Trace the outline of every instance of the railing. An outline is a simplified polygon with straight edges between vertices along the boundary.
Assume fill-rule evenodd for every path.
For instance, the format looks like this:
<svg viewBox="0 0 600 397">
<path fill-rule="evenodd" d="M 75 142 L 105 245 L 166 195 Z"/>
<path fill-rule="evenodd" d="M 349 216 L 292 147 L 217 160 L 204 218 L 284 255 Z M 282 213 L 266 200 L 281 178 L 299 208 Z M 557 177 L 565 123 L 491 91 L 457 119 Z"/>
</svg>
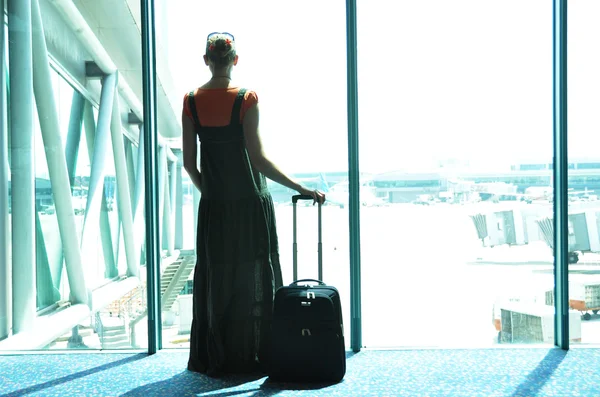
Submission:
<svg viewBox="0 0 600 397">
<path fill-rule="evenodd" d="M 100 342 L 101 346 L 102 345 L 104 336 L 104 328 L 99 310 L 95 313 L 94 324 L 94 329 L 95 331 L 98 335 Z"/>
</svg>

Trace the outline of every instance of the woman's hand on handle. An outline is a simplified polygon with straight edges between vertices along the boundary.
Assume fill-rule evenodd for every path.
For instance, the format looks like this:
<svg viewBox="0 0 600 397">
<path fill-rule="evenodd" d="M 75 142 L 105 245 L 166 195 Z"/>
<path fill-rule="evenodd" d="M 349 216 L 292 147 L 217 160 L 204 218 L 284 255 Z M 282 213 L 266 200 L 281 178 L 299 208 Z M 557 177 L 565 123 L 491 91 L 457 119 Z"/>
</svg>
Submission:
<svg viewBox="0 0 600 397">
<path fill-rule="evenodd" d="M 299 193 L 303 195 L 307 195 L 312 197 L 314 201 L 313 200 L 313 205 L 317 203 L 323 204 L 325 202 L 326 198 L 324 193 L 319 191 L 320 190 L 312 190 L 307 188 L 303 186 L 301 186 L 298 190 Z"/>
</svg>

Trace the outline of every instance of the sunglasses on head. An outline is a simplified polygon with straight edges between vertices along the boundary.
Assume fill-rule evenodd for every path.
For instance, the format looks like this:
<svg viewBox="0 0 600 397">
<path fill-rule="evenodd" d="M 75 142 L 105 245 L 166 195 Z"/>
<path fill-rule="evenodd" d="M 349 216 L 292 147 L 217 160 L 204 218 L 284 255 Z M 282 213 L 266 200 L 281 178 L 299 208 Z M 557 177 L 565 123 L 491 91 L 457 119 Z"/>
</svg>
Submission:
<svg viewBox="0 0 600 397">
<path fill-rule="evenodd" d="M 231 41 L 235 41 L 235 39 L 233 35 L 227 32 L 212 32 L 214 33 L 210 33 L 207 37 L 207 41 L 208 40 L 212 37 L 216 35 L 223 35 L 228 36 L 233 40 Z"/>
</svg>

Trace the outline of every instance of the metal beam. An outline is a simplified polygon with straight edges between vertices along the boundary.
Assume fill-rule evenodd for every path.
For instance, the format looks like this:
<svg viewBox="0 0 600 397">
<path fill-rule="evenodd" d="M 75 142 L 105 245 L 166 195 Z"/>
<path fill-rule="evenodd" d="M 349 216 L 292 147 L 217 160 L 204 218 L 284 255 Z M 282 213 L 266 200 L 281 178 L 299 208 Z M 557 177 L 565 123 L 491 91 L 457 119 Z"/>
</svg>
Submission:
<svg viewBox="0 0 600 397">
<path fill-rule="evenodd" d="M 121 246 L 121 240 L 122 220 L 120 214 L 120 210 L 118 207 L 118 198 L 119 190 L 117 184 L 116 175 L 115 177 L 114 195 L 116 202 L 114 202 L 111 211 L 115 211 L 114 205 L 117 205 L 118 214 L 116 221 L 116 225 L 109 225 L 108 230 L 110 230 L 111 240 L 113 244 L 112 247 L 112 252 L 115 258 L 115 267 L 110 275 L 107 274 L 107 278 L 112 278 L 121 275 L 127 274 L 127 258 L 121 255 L 122 251 L 120 250 Z M 125 264 L 125 273 L 122 269 L 122 264 Z M 108 220 L 108 209 L 106 212 Z"/>
<path fill-rule="evenodd" d="M 143 126 L 140 126 L 140 135 L 139 145 L 137 149 L 137 164 L 136 169 L 137 169 L 134 192 L 134 203 L 133 207 L 134 221 L 134 225 L 135 251 L 139 254 L 141 254 L 141 250 L 144 240 L 145 234 L 143 231 L 144 211 L 144 143 L 145 145 L 143 130 Z M 145 258 L 141 259 L 145 261 Z"/>
<path fill-rule="evenodd" d="M 357 64 L 357 23 L 356 0 L 346 0 L 347 51 L 347 91 L 348 121 L 348 149 L 349 171 L 349 223 L 350 269 L 351 319 L 351 347 L 354 352 L 360 351 L 362 343 L 361 312 L 361 273 L 360 250 L 360 213 L 359 148 L 358 113 L 358 87 Z"/>
<path fill-rule="evenodd" d="M 5 8 L 5 0 L 0 0 L 0 9 L 2 12 L 2 23 L 0 29 L 0 340 L 9 336 L 11 325 L 11 304 L 12 306 L 11 291 L 10 239 L 9 218 L 9 191 L 8 187 L 9 183 L 8 139 L 7 110 L 7 83 L 6 74 L 7 68 L 5 24 L 4 12 Z"/>
<path fill-rule="evenodd" d="M 93 159 L 94 151 L 94 145 L 96 137 L 96 122 L 94 117 L 92 105 L 88 101 L 84 105 L 83 122 L 88 152 L 88 158 L 90 161 L 90 173 L 91 171 L 91 163 Z"/>
<path fill-rule="evenodd" d="M 565 350 L 569 350 L 569 322 L 568 263 L 568 208 L 569 204 L 568 195 L 568 157 L 567 86 L 567 0 L 554 0 L 553 6 L 553 56 L 554 60 L 553 75 L 553 87 L 554 91 L 553 100 L 554 154 L 553 181 L 554 205 L 554 248 L 555 314 L 555 345 Z"/>
<path fill-rule="evenodd" d="M 55 104 L 48 56 L 38 0 L 32 0 L 33 44 L 33 79 L 35 96 L 42 135 L 54 199 L 59 229 L 63 247 L 70 291 L 70 298 L 73 303 L 89 304 L 89 297 L 86 287 L 79 241 L 72 202 L 69 178 L 64 150 L 60 132 L 57 108 Z"/>
<path fill-rule="evenodd" d="M 169 248 L 170 254 L 173 254 L 175 247 L 175 236 L 177 201 L 177 170 L 178 172 L 177 162 L 169 162 L 169 187 L 170 209 L 170 217 L 168 226 L 170 231 L 169 236 Z"/>
<path fill-rule="evenodd" d="M 50 306 L 60 300 L 60 291 L 54 288 L 51 270 L 51 268 L 42 227 L 39 211 L 36 211 L 35 217 L 36 225 L 36 284 L 37 294 L 36 298 L 37 304 L 37 308 L 40 309 Z"/>
<path fill-rule="evenodd" d="M 158 179 L 159 187 L 158 191 L 159 197 L 159 211 L 158 211 L 160 243 L 159 246 L 163 249 L 165 249 L 165 228 L 164 230 L 165 222 L 165 216 L 164 216 L 166 204 L 165 196 L 166 186 L 166 152 L 164 147 L 160 147 L 158 151 Z"/>
<path fill-rule="evenodd" d="M 135 186 L 136 182 L 135 167 L 135 161 L 133 151 L 133 145 L 131 141 L 123 135 L 123 142 L 125 153 L 126 162 L 127 168 L 127 173 L 129 184 L 130 197 L 132 209 L 132 214 L 135 219 Z"/>
<path fill-rule="evenodd" d="M 81 252 L 94 252 L 98 234 L 99 225 L 106 267 L 106 274 L 112 274 L 116 272 L 112 242 L 110 238 L 110 226 L 106 209 L 106 198 L 104 193 L 107 155 L 109 151 L 110 139 L 110 128 L 114 98 L 116 91 L 116 74 L 103 77 L 97 125 L 94 121 L 91 105 L 86 104 L 84 116 L 89 157 L 91 161 L 91 166 L 86 207 L 81 244 Z"/>
<path fill-rule="evenodd" d="M 90 219 L 99 220 L 101 240 L 105 265 L 105 278 L 112 278 L 118 276 L 118 270 L 116 265 L 115 252 L 108 211 L 107 198 L 107 189 L 103 175 L 100 180 L 94 184 L 98 183 L 102 189 L 102 193 L 94 193 L 100 195 L 100 200 L 99 208 L 93 208 Z M 98 156 L 99 161 L 105 161 L 106 153 L 104 152 L 99 154 L 95 152 L 96 132 L 96 126 L 93 113 L 92 105 L 86 101 L 84 108 L 84 121 L 88 153 L 88 157 L 92 162 L 92 169 L 98 166 L 98 163 L 94 164 L 93 159 Z M 95 238 L 97 231 L 95 230 L 89 232 L 91 238 Z M 88 207 L 91 200 L 88 194 Z M 88 213 L 87 209 L 85 215 L 87 221 Z M 90 176 L 90 186 L 92 185 L 91 174 Z M 98 204 L 94 201 L 94 207 Z M 104 131 L 107 136 L 108 132 Z M 102 105 L 102 97 L 101 99 L 101 107 Z M 104 144 L 108 147 L 108 143 Z M 106 116 L 104 112 L 101 113 Z"/>
<path fill-rule="evenodd" d="M 168 161 L 169 179 L 169 188 L 170 206 L 172 211 L 172 215 L 174 218 L 174 211 L 176 203 L 176 195 L 177 189 L 176 185 L 177 181 L 177 171 L 178 169 L 177 165 L 178 161 Z"/>
<path fill-rule="evenodd" d="M 123 129 L 120 114 L 119 97 L 115 95 L 113 106 L 113 113 L 111 122 L 112 144 L 115 165 L 115 169 L 117 185 L 117 195 L 119 214 L 122 223 L 124 244 L 127 263 L 127 276 L 139 277 L 139 255 L 134 249 L 134 240 L 133 217 L 127 167 L 123 142 Z"/>
<path fill-rule="evenodd" d="M 158 138 L 156 112 L 156 57 L 154 0 L 140 0 L 141 5 L 142 59 L 143 83 L 143 103 L 144 117 L 140 117 L 144 122 L 144 149 L 145 165 L 144 170 L 146 191 L 145 200 L 146 228 L 146 251 L 148 306 L 148 354 L 153 354 L 162 348 L 160 298 L 160 281 L 159 270 L 161 254 L 160 246 L 157 242 L 159 230 L 157 217 L 158 209 L 158 196 L 157 192 L 158 178 L 156 171 L 157 161 L 157 144 Z"/>
<path fill-rule="evenodd" d="M 183 155 L 181 149 L 176 152 L 178 159 L 176 163 L 177 172 L 176 170 L 176 193 L 175 214 L 175 226 L 174 247 L 179 250 L 183 249 L 183 180 L 182 176 L 183 168 L 182 166 L 183 162 Z"/>
<path fill-rule="evenodd" d="M 79 148 L 82 134 L 82 130 L 84 106 L 86 101 L 85 97 L 76 90 L 73 93 L 68 131 L 65 154 L 71 190 L 72 195 L 74 190 L 77 160 L 79 152 Z M 55 288 L 59 288 L 61 281 L 63 265 L 63 261 L 61 258 L 51 270 L 53 281 Z M 75 212 L 78 209 L 74 208 Z"/>
<path fill-rule="evenodd" d="M 139 249 L 137 249 L 138 245 L 139 235 L 142 234 L 136 226 L 135 219 L 136 214 L 135 211 L 136 206 L 135 203 L 136 176 L 135 165 L 136 160 L 134 159 L 133 142 L 123 134 L 123 142 L 125 154 L 125 158 L 127 169 L 127 177 L 129 184 L 129 189 L 131 205 L 133 229 L 133 243 L 136 254 L 138 266 L 140 265 L 139 259 L 141 254 Z M 118 238 L 119 238 L 117 246 L 117 257 L 120 257 L 121 243 L 120 236 L 121 238 L 122 222 L 119 217 Z"/>
<path fill-rule="evenodd" d="M 74 90 L 73 93 L 68 131 L 66 147 L 66 159 L 69 178 L 71 187 L 73 187 L 76 173 L 76 168 L 82 131 L 84 105 L 86 101 L 84 97 L 78 91 Z"/>
<path fill-rule="evenodd" d="M 11 93 L 10 97 L 11 127 L 11 171 L 12 259 L 13 335 L 33 328 L 36 315 L 35 240 L 35 183 L 33 81 L 31 15 L 31 0 L 8 0 L 9 30 L 9 60 Z"/>
<path fill-rule="evenodd" d="M 164 176 L 164 188 L 163 211 L 163 222 L 162 226 L 163 232 L 163 249 L 167 250 L 169 256 L 173 255 L 174 249 L 174 244 L 172 222 L 172 215 L 171 204 L 169 180 L 168 172 L 168 163 L 165 155 Z"/>
</svg>

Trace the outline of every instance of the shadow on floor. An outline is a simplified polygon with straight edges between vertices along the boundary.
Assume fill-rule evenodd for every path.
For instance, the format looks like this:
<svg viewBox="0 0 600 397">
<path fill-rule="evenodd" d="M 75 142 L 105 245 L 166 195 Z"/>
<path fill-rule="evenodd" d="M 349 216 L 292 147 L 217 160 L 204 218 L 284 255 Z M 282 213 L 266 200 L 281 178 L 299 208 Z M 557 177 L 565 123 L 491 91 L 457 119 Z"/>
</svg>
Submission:
<svg viewBox="0 0 600 397">
<path fill-rule="evenodd" d="M 239 375 L 229 375 L 213 378 L 205 375 L 185 370 L 169 379 L 141 386 L 122 395 L 125 396 L 140 396 L 147 397 L 171 395 L 178 396 L 234 397 L 241 394 L 246 394 L 254 392 L 253 396 L 274 396 L 283 391 L 301 391 L 322 389 L 338 384 L 327 382 L 301 383 L 288 383 L 271 381 L 265 374 Z M 352 352 L 347 352 L 346 356 L 349 360 L 356 355 Z M 261 384 L 260 379 L 265 379 Z"/>
<path fill-rule="evenodd" d="M 247 395 L 253 392 L 257 396 L 274 396 L 283 391 L 291 390 L 302 391 L 323 389 L 336 384 L 334 383 L 284 383 L 271 381 L 265 374 L 249 375 L 233 375 L 215 378 L 185 370 L 169 379 L 141 386 L 122 395 L 125 396 L 142 396 L 147 397 L 171 395 L 176 396 L 199 396 L 222 397 L 231 397 L 242 394 Z"/>
<path fill-rule="evenodd" d="M 548 381 L 567 355 L 567 351 L 557 348 L 555 348 L 550 350 L 543 360 L 539 363 L 535 369 L 528 374 L 526 380 L 519 385 L 511 397 L 535 397 L 541 390 Z"/>
<path fill-rule="evenodd" d="M 146 353 L 140 353 L 115 361 L 95 367 L 91 368 L 87 370 L 78 372 L 47 382 L 22 389 L 4 395 L 1 397 L 15 397 L 40 392 L 46 389 L 52 388 L 62 384 L 70 382 L 99 372 L 104 371 L 142 359 L 149 357 Z"/>
</svg>

